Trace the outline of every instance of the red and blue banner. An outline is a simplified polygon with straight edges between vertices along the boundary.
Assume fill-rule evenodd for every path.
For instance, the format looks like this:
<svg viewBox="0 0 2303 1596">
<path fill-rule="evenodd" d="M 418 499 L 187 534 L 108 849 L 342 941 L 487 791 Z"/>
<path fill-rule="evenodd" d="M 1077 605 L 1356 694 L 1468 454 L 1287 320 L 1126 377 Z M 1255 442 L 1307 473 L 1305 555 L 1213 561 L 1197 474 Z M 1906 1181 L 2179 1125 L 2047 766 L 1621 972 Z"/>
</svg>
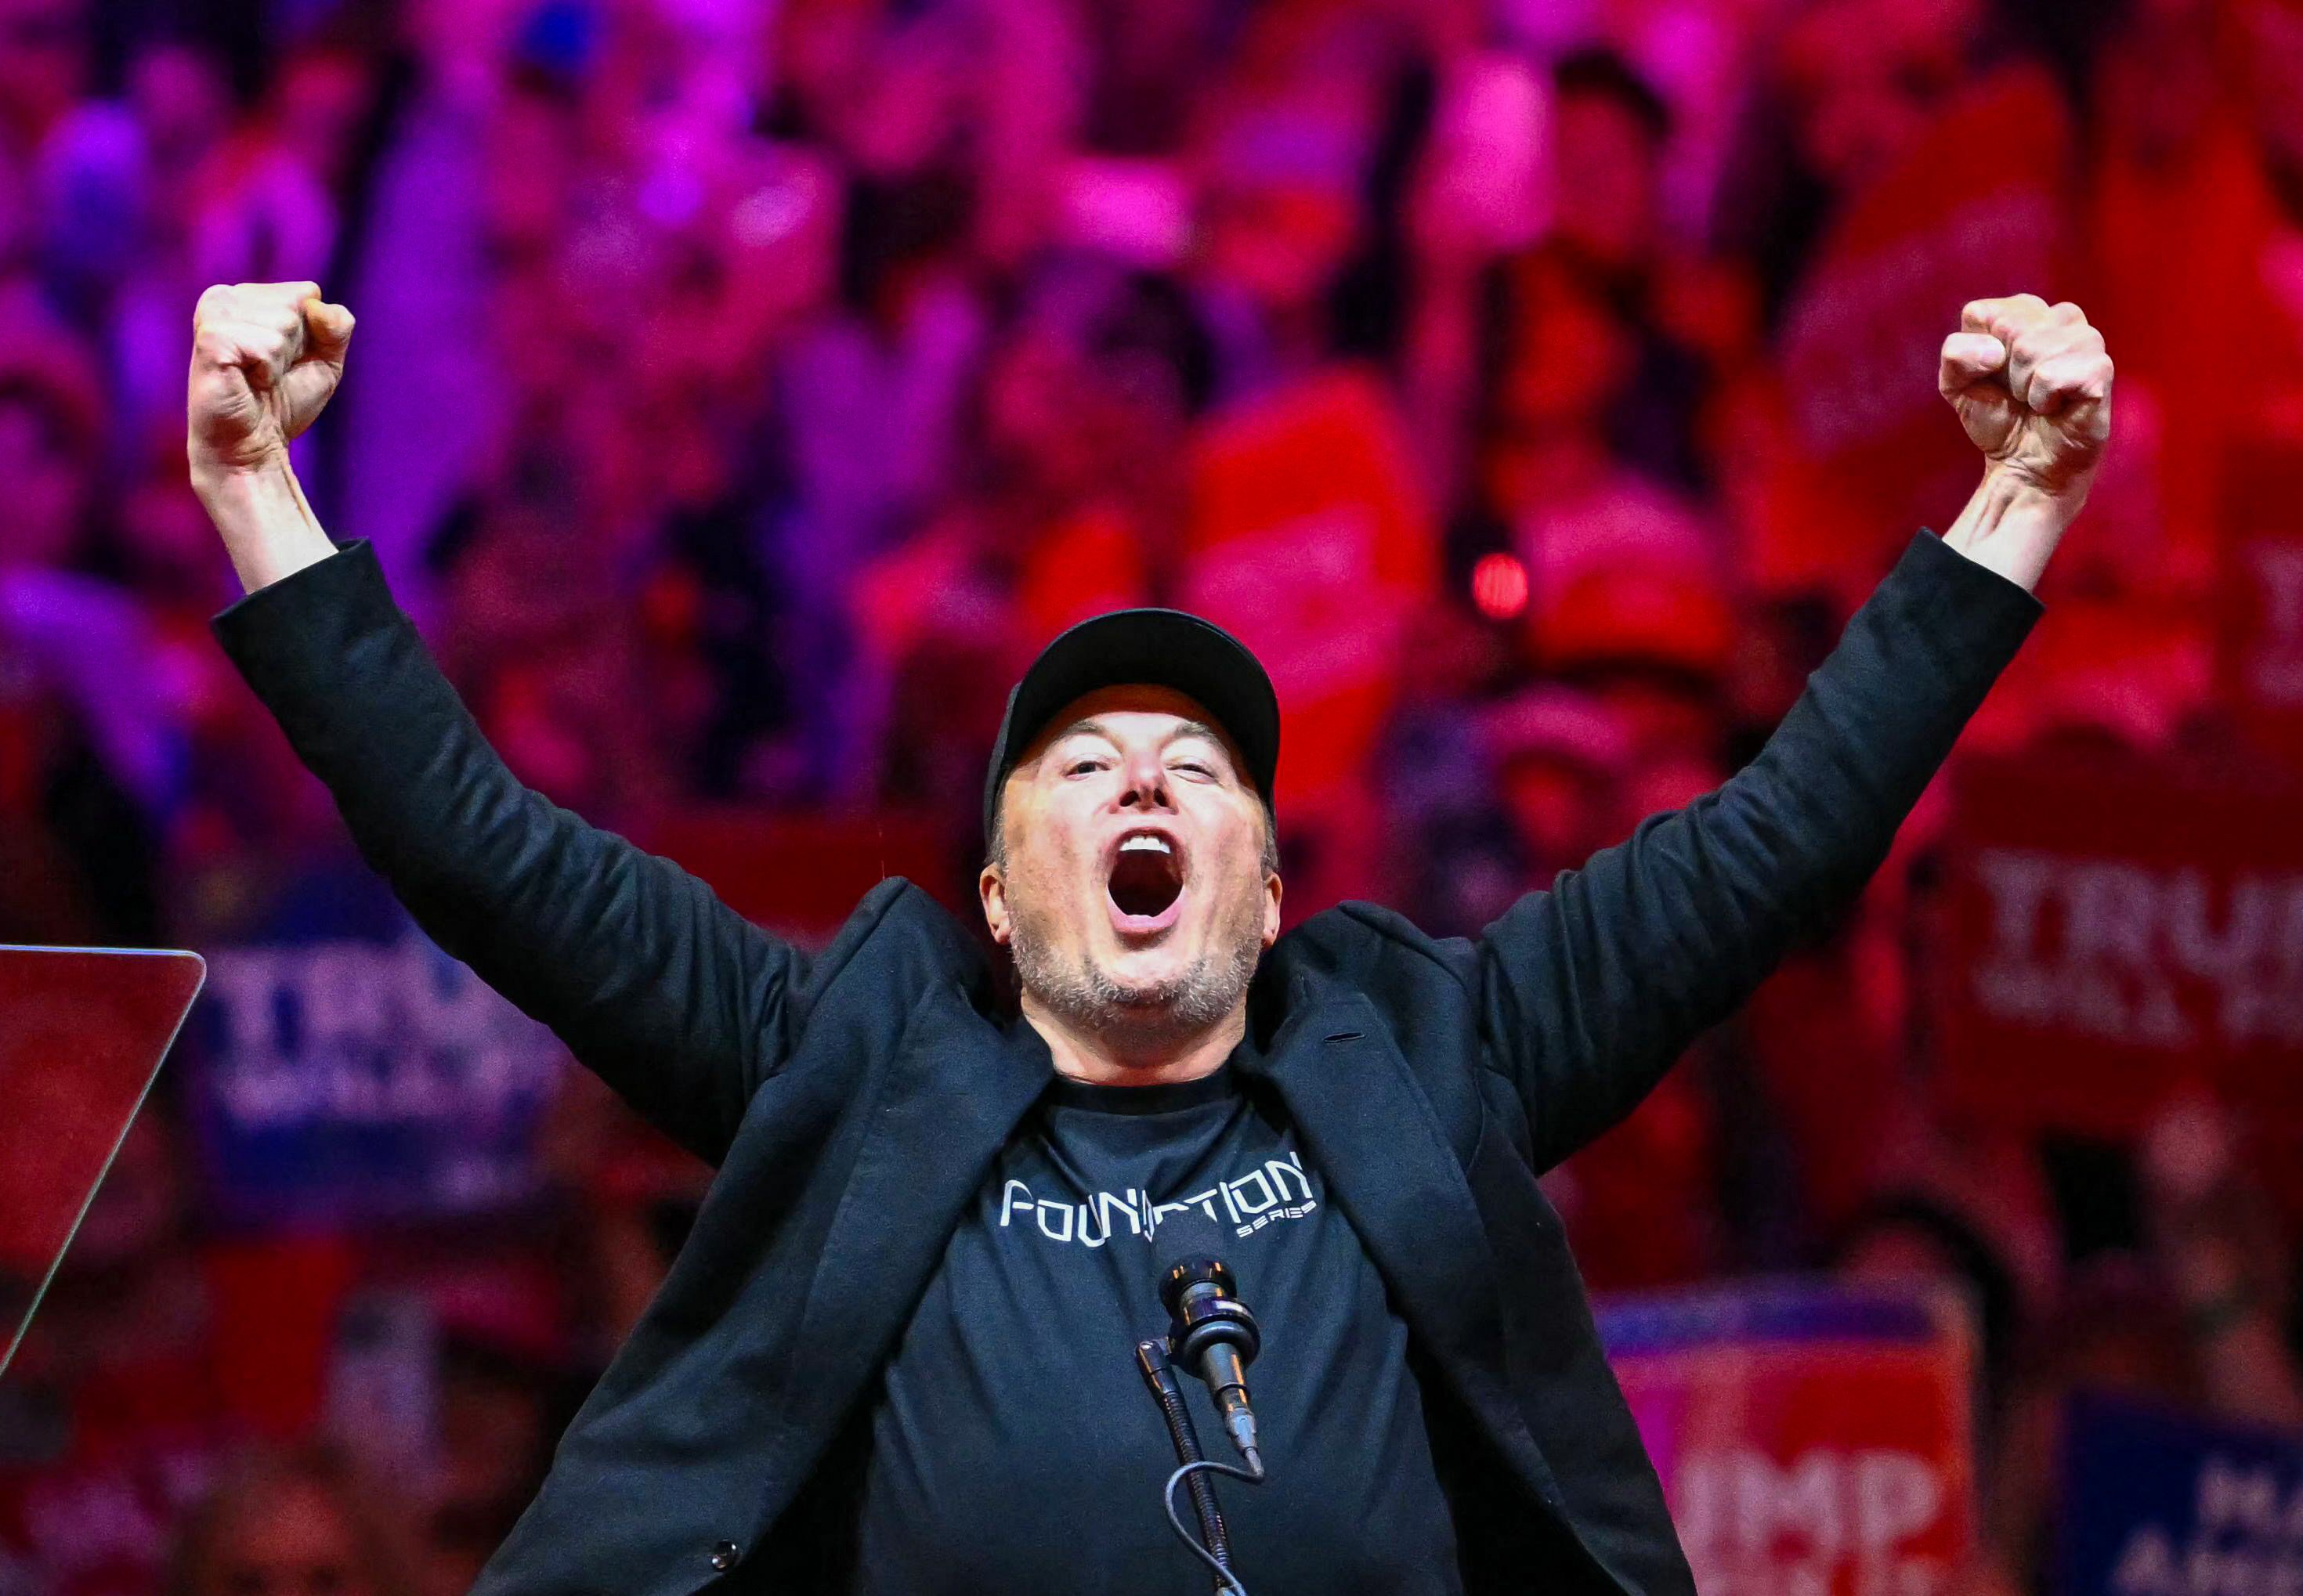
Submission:
<svg viewBox="0 0 2303 1596">
<path fill-rule="evenodd" d="M 1664 1487 L 1699 1587 L 1708 1596 L 1923 1596 L 1951 1592 L 1975 1544 L 1972 1427 L 1973 1334 L 1959 1300 L 1933 1293 L 1845 1288 L 1821 1282 L 1775 1281 L 1616 1301 L 1600 1314 L 1602 1338 Z"/>
</svg>

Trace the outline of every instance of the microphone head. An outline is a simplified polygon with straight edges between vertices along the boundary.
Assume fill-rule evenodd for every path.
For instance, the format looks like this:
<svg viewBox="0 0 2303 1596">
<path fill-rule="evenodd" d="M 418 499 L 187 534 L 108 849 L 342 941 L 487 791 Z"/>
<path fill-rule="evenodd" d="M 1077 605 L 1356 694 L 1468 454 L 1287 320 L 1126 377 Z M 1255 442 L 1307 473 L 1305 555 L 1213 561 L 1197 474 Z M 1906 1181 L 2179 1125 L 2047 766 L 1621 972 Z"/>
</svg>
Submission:
<svg viewBox="0 0 2303 1596">
<path fill-rule="evenodd" d="M 1168 1260 L 1160 1283 L 1160 1300 L 1170 1316 L 1169 1344 L 1171 1355 L 1193 1372 L 1204 1373 L 1202 1356 L 1218 1348 L 1231 1348 L 1241 1367 L 1254 1359 L 1260 1346 L 1260 1332 L 1253 1315 L 1239 1299 L 1238 1281 L 1219 1255 L 1228 1239 L 1221 1228 L 1197 1208 L 1191 1208 L 1166 1215 L 1152 1236 L 1160 1256 Z"/>
<path fill-rule="evenodd" d="M 1152 1239 L 1163 1263 L 1160 1289 L 1160 1301 L 1171 1315 L 1177 1315 L 1183 1294 L 1196 1283 L 1210 1282 L 1226 1298 L 1237 1296 L 1237 1283 L 1229 1268 L 1219 1260 L 1226 1237 L 1221 1227 L 1194 1206 L 1162 1215 Z"/>
</svg>

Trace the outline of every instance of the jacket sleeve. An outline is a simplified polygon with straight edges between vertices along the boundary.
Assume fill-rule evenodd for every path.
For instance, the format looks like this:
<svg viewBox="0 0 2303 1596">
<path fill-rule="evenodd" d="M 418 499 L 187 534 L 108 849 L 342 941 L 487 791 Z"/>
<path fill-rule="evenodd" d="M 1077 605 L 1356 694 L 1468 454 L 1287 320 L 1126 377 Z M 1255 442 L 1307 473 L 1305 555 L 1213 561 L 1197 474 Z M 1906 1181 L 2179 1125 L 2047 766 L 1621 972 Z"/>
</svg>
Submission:
<svg viewBox="0 0 2303 1596">
<path fill-rule="evenodd" d="M 788 1052 L 807 964 L 801 953 L 734 913 L 699 878 L 559 807 L 519 782 L 490 746 L 387 587 L 371 547 L 364 540 L 237 601 L 212 622 L 225 652 L 281 725 L 299 760 L 328 786 L 358 847 L 434 941 L 561 1038 L 574 1054 L 671 1138 L 715 1163 L 731 1138 L 753 1090 Z"/>
<path fill-rule="evenodd" d="M 1537 1169 L 1548 1169 L 1627 1115 L 1695 1037 L 1748 998 L 1800 934 L 1845 911 L 1885 858 L 1896 830 L 2041 611 L 2033 595 L 1921 531 L 1860 612 L 1757 759 L 1717 790 L 1680 810 L 1645 819 L 1629 839 L 1520 901 L 1485 931 L 1478 953 L 1478 1001 L 1484 1053 L 1515 1085 L 1530 1120 Z"/>
</svg>

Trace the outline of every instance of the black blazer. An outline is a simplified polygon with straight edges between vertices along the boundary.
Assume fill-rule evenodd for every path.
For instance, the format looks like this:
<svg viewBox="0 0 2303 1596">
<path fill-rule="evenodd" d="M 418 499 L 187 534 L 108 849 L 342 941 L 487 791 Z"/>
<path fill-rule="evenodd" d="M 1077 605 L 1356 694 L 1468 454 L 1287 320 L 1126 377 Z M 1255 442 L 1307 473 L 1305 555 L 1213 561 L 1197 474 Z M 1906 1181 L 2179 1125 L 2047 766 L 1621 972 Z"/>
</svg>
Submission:
<svg viewBox="0 0 2303 1596">
<path fill-rule="evenodd" d="M 899 878 L 872 889 L 826 951 L 806 954 L 737 916 L 695 878 L 525 789 L 493 752 L 386 589 L 370 548 L 359 542 L 219 615 L 218 638 L 336 801 L 361 851 L 436 941 L 561 1038 L 644 1115 L 719 1169 L 688 1240 L 647 1310 L 567 1430 L 542 1490 L 475 1585 L 478 1596 L 536 1592 L 685 1596 L 719 1580 L 745 1590 L 819 1591 L 847 1494 L 836 1484 L 882 1364 L 994 1157 L 1052 1073 L 1047 1046 L 1029 1026 L 997 1012 L 979 947 L 925 893 Z M 1239 1070 L 1280 1100 L 1409 1325 L 1472 1591 L 1689 1592 L 1693 1587 L 1650 1464 L 1599 1344 L 1575 1264 L 1536 1177 L 1625 1116 L 1696 1035 L 1744 999 L 1798 934 L 1844 909 L 1883 859 L 1895 830 L 2038 613 L 2032 596 L 1920 532 L 1755 762 L 1721 787 L 1522 900 L 1477 941 L 1431 939 L 1383 908 L 1346 903 L 1283 936 L 1257 972 Z"/>
</svg>

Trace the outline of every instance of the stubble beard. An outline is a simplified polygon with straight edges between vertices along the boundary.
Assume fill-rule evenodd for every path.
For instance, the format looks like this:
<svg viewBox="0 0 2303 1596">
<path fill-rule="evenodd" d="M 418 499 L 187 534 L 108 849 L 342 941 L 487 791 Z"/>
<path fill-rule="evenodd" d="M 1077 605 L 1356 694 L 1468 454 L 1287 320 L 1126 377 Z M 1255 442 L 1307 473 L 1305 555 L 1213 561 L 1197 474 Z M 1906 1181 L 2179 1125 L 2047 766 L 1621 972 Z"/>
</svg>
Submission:
<svg viewBox="0 0 2303 1596">
<path fill-rule="evenodd" d="M 1219 926 L 1215 944 L 1183 970 L 1163 980 L 1134 984 L 1123 983 L 1090 958 L 1067 954 L 1042 934 L 1037 918 L 1018 903 L 1014 911 L 1011 945 L 1022 989 L 1069 1028 L 1096 1036 L 1124 1036 L 1134 1041 L 1157 1044 L 1182 1040 L 1204 1033 L 1231 1014 L 1248 988 L 1261 952 L 1261 918 Z"/>
</svg>

